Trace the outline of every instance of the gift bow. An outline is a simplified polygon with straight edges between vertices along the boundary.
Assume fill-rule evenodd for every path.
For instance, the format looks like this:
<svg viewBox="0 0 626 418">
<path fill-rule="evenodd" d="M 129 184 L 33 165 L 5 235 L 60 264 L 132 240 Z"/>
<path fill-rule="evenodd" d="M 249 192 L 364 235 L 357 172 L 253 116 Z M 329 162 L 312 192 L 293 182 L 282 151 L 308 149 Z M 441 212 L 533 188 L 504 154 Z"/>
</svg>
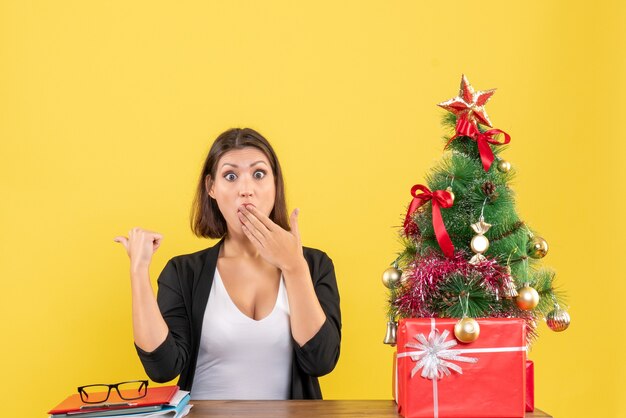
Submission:
<svg viewBox="0 0 626 418">
<path fill-rule="evenodd" d="M 456 129 L 456 135 L 447 142 L 445 149 L 455 139 L 461 136 L 466 136 L 474 139 L 477 143 L 482 164 L 485 171 L 488 171 L 495 158 L 489 144 L 498 145 L 504 145 L 509 143 L 511 139 L 510 135 L 499 129 L 492 129 L 484 132 L 480 132 L 477 127 L 475 122 L 471 121 L 466 117 L 461 117 L 457 120 Z M 505 138 L 503 142 L 500 142 L 493 138 L 498 134 L 503 134 Z"/>
<path fill-rule="evenodd" d="M 451 362 L 452 361 L 471 363 L 476 363 L 479 359 L 470 357 L 462 357 L 462 350 L 451 350 L 450 348 L 456 346 L 457 342 L 453 339 L 446 341 L 450 331 L 445 330 L 441 335 L 437 329 L 432 329 L 427 339 L 423 334 L 417 334 L 414 338 L 418 340 L 420 344 L 414 343 L 407 343 L 404 347 L 417 349 L 421 351 L 408 351 L 397 356 L 401 357 L 408 356 L 417 363 L 411 371 L 411 378 L 422 368 L 421 376 L 431 380 L 440 379 L 451 374 L 451 370 L 456 372 L 462 375 L 462 368 L 458 365 Z"/>
<path fill-rule="evenodd" d="M 410 205 L 405 218 L 404 225 L 405 235 L 409 236 L 410 225 L 412 221 L 411 216 L 419 207 L 432 200 L 432 215 L 433 225 L 436 237 L 441 249 L 448 258 L 452 257 L 454 253 L 454 247 L 445 227 L 441 214 L 440 207 L 448 208 L 453 205 L 452 195 L 447 190 L 437 190 L 432 192 L 424 185 L 417 184 L 412 187 L 411 192 L 413 199 Z M 416 195 L 417 191 L 423 192 Z"/>
</svg>

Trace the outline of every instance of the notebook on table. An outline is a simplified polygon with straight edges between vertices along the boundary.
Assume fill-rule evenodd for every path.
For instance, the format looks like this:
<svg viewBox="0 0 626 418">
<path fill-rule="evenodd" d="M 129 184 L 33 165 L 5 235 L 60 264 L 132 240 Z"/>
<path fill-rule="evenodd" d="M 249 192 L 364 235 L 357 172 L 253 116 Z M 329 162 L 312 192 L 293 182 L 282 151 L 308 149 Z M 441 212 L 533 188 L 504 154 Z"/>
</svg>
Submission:
<svg viewBox="0 0 626 418">
<path fill-rule="evenodd" d="M 51 415 L 63 415 L 79 417 L 83 414 L 90 414 L 98 412 L 117 411 L 119 412 L 131 409 L 135 412 L 144 411 L 159 410 L 163 405 L 167 405 L 174 396 L 179 390 L 178 386 L 165 386 L 153 388 L 148 388 L 146 396 L 139 399 L 131 400 L 125 400 L 120 398 L 116 391 L 111 391 L 109 397 L 105 403 L 95 404 L 84 403 L 81 399 L 78 393 L 70 396 L 54 408 L 47 413 Z"/>
</svg>

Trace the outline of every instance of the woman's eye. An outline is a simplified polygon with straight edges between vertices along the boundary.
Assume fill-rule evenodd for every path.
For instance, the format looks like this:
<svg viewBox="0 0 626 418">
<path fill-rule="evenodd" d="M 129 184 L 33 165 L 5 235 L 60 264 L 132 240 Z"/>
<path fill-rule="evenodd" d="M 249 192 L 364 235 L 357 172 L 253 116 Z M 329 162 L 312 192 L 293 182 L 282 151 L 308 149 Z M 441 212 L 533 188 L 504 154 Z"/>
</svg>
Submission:
<svg viewBox="0 0 626 418">
<path fill-rule="evenodd" d="M 238 177 L 233 173 L 228 173 L 223 177 L 228 181 L 233 181 Z"/>
<path fill-rule="evenodd" d="M 254 172 L 254 178 L 257 179 L 261 179 L 265 177 L 266 173 L 266 172 L 262 170 L 258 170 Z"/>
</svg>

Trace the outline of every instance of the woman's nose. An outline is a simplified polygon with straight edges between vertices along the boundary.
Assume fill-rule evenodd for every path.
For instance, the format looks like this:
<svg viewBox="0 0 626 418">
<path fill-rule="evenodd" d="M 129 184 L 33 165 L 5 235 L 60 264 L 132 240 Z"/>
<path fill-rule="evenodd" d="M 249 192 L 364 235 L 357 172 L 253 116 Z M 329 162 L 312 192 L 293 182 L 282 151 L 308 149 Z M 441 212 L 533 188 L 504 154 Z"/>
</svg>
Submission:
<svg viewBox="0 0 626 418">
<path fill-rule="evenodd" d="M 253 192 L 253 183 L 251 180 L 244 177 L 240 183 L 240 189 L 239 193 L 241 197 L 248 197 L 252 196 Z"/>
</svg>

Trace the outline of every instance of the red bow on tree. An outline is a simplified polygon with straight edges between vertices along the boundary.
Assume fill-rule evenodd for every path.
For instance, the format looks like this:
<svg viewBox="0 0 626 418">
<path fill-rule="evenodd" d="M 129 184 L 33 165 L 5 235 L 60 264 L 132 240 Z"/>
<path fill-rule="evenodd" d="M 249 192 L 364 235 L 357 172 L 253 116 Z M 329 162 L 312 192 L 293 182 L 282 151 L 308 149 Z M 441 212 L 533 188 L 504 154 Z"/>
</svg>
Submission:
<svg viewBox="0 0 626 418">
<path fill-rule="evenodd" d="M 492 129 L 481 133 L 478 129 L 475 123 L 464 116 L 458 118 L 456 126 L 456 135 L 447 142 L 446 147 L 455 139 L 460 136 L 466 136 L 476 140 L 484 170 L 488 171 L 495 158 L 489 144 L 498 145 L 504 145 L 509 143 L 511 139 L 510 135 L 499 129 Z M 502 134 L 506 137 L 502 143 L 493 138 L 498 134 Z"/>
<path fill-rule="evenodd" d="M 450 208 L 453 204 L 453 199 L 451 193 L 445 190 L 437 190 L 432 192 L 424 185 L 417 184 L 412 187 L 411 192 L 413 199 L 409 207 L 404 223 L 404 227 L 405 235 L 409 236 L 409 232 L 412 221 L 412 216 L 418 208 L 427 202 L 432 200 L 432 220 L 435 233 L 439 245 L 445 255 L 450 259 L 454 253 L 454 247 L 448 234 L 443 221 L 440 208 Z M 417 191 L 423 192 L 416 195 Z"/>
</svg>

